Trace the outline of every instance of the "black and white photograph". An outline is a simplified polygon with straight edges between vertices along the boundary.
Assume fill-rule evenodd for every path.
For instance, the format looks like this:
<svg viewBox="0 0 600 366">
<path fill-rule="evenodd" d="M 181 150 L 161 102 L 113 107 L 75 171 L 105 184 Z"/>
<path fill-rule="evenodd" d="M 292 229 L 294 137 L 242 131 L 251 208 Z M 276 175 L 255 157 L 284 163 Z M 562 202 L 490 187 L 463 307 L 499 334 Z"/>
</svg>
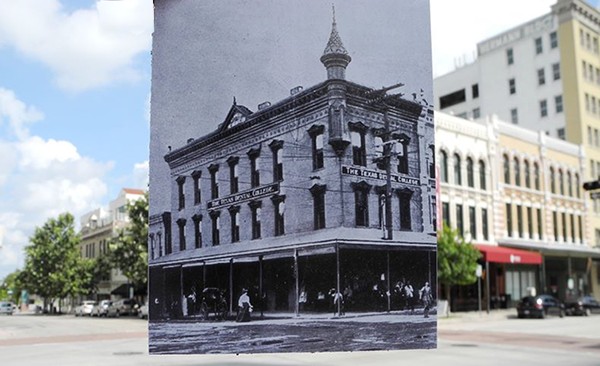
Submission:
<svg viewBox="0 0 600 366">
<path fill-rule="evenodd" d="M 149 205 L 149 354 L 176 354 L 376 351 L 437 348 L 436 218 L 437 214 L 429 1 L 416 0 L 396 1 L 278 1 L 154 0 L 155 18 L 152 53 L 152 74 Z"/>
</svg>

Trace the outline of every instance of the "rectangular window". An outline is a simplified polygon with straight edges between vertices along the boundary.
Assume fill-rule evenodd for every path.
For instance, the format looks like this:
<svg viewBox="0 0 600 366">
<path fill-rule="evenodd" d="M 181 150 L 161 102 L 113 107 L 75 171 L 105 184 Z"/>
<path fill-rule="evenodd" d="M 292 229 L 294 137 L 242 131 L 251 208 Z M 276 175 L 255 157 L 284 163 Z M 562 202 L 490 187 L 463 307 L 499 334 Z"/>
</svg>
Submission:
<svg viewBox="0 0 600 366">
<path fill-rule="evenodd" d="M 231 230 L 231 241 L 232 243 L 239 242 L 240 238 L 240 233 L 239 212 L 239 206 L 234 207 L 230 208 Z"/>
<path fill-rule="evenodd" d="M 509 80 L 509 92 L 511 95 L 516 93 L 516 83 L 514 78 L 510 79 Z"/>
<path fill-rule="evenodd" d="M 412 229 L 411 214 L 410 202 L 411 200 L 412 192 L 408 193 L 409 192 L 399 192 L 399 201 L 400 223 L 400 229 L 403 230 L 409 231 Z"/>
<path fill-rule="evenodd" d="M 179 177 L 178 177 L 176 181 L 178 186 L 178 209 L 182 211 L 185 207 L 185 196 L 184 187 L 185 177 L 181 176 Z"/>
<path fill-rule="evenodd" d="M 557 33 L 558 32 L 554 31 L 550 33 L 550 45 L 551 49 L 557 48 L 558 46 L 558 40 Z"/>
<path fill-rule="evenodd" d="M 447 226 L 451 226 L 450 217 L 450 210 L 449 203 L 447 202 L 443 202 L 442 205 L 442 219 L 443 223 L 447 225 Z"/>
<path fill-rule="evenodd" d="M 562 95 L 559 95 L 554 97 L 555 105 L 555 109 L 556 113 L 562 113 L 563 111 L 563 99 Z"/>
<path fill-rule="evenodd" d="M 557 131 L 557 137 L 560 139 L 565 140 L 565 128 L 558 128 Z"/>
<path fill-rule="evenodd" d="M 582 61 L 583 77 L 586 81 L 588 77 L 587 74 L 587 65 L 586 61 Z"/>
<path fill-rule="evenodd" d="M 239 184 L 238 165 L 239 158 L 235 157 L 236 158 L 232 158 L 228 159 L 228 163 L 230 168 L 230 194 L 234 194 L 238 192 L 239 188 Z"/>
<path fill-rule="evenodd" d="M 514 64 L 514 56 L 513 49 L 511 48 L 509 48 L 506 50 L 507 64 L 510 65 Z"/>
<path fill-rule="evenodd" d="M 586 44 L 586 48 L 589 50 L 591 50 L 592 46 L 591 45 L 591 38 L 590 33 L 586 32 L 585 36 Z"/>
<path fill-rule="evenodd" d="M 599 51 L 598 46 L 598 39 L 597 37 L 593 37 L 593 52 L 597 54 L 598 54 Z"/>
<path fill-rule="evenodd" d="M 186 220 L 184 219 L 180 219 L 177 221 L 179 232 L 179 237 L 180 251 L 182 251 L 186 249 L 186 245 L 185 226 Z"/>
<path fill-rule="evenodd" d="M 275 140 L 269 144 L 272 151 L 273 157 L 273 182 L 283 181 L 283 140 Z"/>
<path fill-rule="evenodd" d="M 553 80 L 558 80 L 561 78 L 560 69 L 560 64 L 558 63 L 554 63 L 553 65 L 552 63 L 552 68 Z"/>
<path fill-rule="evenodd" d="M 257 187 L 260 185 L 260 179 L 259 160 L 260 158 L 258 154 L 253 154 L 255 155 L 250 156 L 251 179 L 251 186 L 252 188 Z"/>
<path fill-rule="evenodd" d="M 518 205 L 516 205 L 517 215 L 517 222 L 518 234 L 519 238 L 523 238 L 524 233 L 523 230 L 523 223 L 522 206 Z"/>
<path fill-rule="evenodd" d="M 585 110 L 589 112 L 591 110 L 590 105 L 590 95 L 587 93 L 585 93 Z"/>
<path fill-rule="evenodd" d="M 506 204 L 506 210 L 505 215 L 506 213 L 506 225 L 507 235 L 508 237 L 512 237 L 512 209 L 511 204 Z"/>
<path fill-rule="evenodd" d="M 600 68 L 595 68 L 595 72 L 596 76 L 595 80 L 597 84 L 600 84 Z"/>
<path fill-rule="evenodd" d="M 539 102 L 540 110 L 540 116 L 543 117 L 547 117 L 548 113 L 547 106 L 547 102 L 546 100 L 542 100 Z"/>
<path fill-rule="evenodd" d="M 218 198 L 219 194 L 218 173 L 218 165 L 210 165 L 209 169 L 211 176 L 211 198 L 214 199 Z"/>
<path fill-rule="evenodd" d="M 219 212 L 216 212 L 214 210 L 211 216 L 212 220 L 212 246 L 216 246 L 220 244 L 220 221 Z"/>
<path fill-rule="evenodd" d="M 557 212 L 553 212 L 552 215 L 553 225 L 553 229 L 554 241 L 558 241 L 558 219 Z"/>
<path fill-rule="evenodd" d="M 323 148 L 323 133 L 319 133 L 312 137 L 312 150 L 313 166 L 313 170 L 321 169 L 324 165 Z"/>
<path fill-rule="evenodd" d="M 353 157 L 353 164 L 355 165 L 366 166 L 366 154 L 365 137 L 364 133 L 356 131 L 352 131 L 351 134 L 352 145 Z"/>
<path fill-rule="evenodd" d="M 591 112 L 594 114 L 596 114 L 597 110 L 596 103 L 596 99 L 593 95 L 591 98 Z"/>
<path fill-rule="evenodd" d="M 564 213 L 562 213 L 562 234 L 563 241 L 567 241 L 567 225 L 566 214 Z"/>
<path fill-rule="evenodd" d="M 593 139 L 592 130 L 591 126 L 587 126 L 588 144 L 591 145 L 593 144 Z"/>
<path fill-rule="evenodd" d="M 197 205 L 201 203 L 201 183 L 200 185 L 201 179 L 201 172 L 195 170 L 192 174 L 193 179 L 194 197 L 194 204 Z"/>
<path fill-rule="evenodd" d="M 541 37 L 535 39 L 535 46 L 536 54 L 540 54 L 543 52 L 543 48 L 542 39 Z"/>
<path fill-rule="evenodd" d="M 540 240 L 543 240 L 544 237 L 543 232 L 543 227 L 542 210 L 538 208 L 537 211 L 537 232 Z"/>
<path fill-rule="evenodd" d="M 194 227 L 195 247 L 196 248 L 201 248 L 202 246 L 202 220 L 201 216 L 195 216 L 193 217 Z"/>
<path fill-rule="evenodd" d="M 282 199 L 278 199 L 273 201 L 275 205 L 275 213 L 274 217 L 275 223 L 275 236 L 280 236 L 285 234 L 284 219 L 285 203 Z"/>
<path fill-rule="evenodd" d="M 545 84 L 545 71 L 542 67 L 541 69 L 538 69 L 537 72 L 538 85 L 540 85 L 540 86 Z"/>
<path fill-rule="evenodd" d="M 588 66 L 588 73 L 589 81 L 594 81 L 594 68 L 592 64 L 590 63 Z"/>
<path fill-rule="evenodd" d="M 533 239 L 533 220 L 532 209 L 531 207 L 527 207 L 527 227 L 530 240 L 531 239 Z"/>
<path fill-rule="evenodd" d="M 482 229 L 483 239 L 487 241 L 488 239 L 489 241 L 488 219 L 488 213 L 487 208 L 482 208 L 481 212 L 482 218 Z"/>
<path fill-rule="evenodd" d="M 260 221 L 261 213 L 261 204 L 258 200 L 257 202 L 252 202 L 250 206 L 251 207 L 252 225 L 252 239 L 259 239 L 261 236 L 261 219 Z"/>
<path fill-rule="evenodd" d="M 462 103 L 466 101 L 466 94 L 465 89 L 461 89 L 461 90 L 456 91 L 443 96 L 439 98 L 440 109 L 444 109 L 454 105 Z"/>
<path fill-rule="evenodd" d="M 368 194 L 366 190 L 358 189 L 355 192 L 355 215 L 356 219 L 355 220 L 356 226 L 368 227 Z"/>
<path fill-rule="evenodd" d="M 594 146 L 598 146 L 600 145 L 599 134 L 599 130 L 595 128 L 594 129 Z"/>
<path fill-rule="evenodd" d="M 462 204 L 457 204 L 456 207 L 456 217 L 457 225 L 456 227 L 460 236 L 464 238 L 464 227 L 463 212 L 463 208 Z"/>
<path fill-rule="evenodd" d="M 313 191 L 313 216 L 314 228 L 315 230 L 322 229 L 326 227 L 325 216 L 325 189 L 320 188 Z"/>
<path fill-rule="evenodd" d="M 480 108 L 476 108 L 474 109 L 473 109 L 472 113 L 473 119 L 477 119 L 480 118 L 481 114 L 480 112 Z"/>
<path fill-rule="evenodd" d="M 476 216 L 476 212 L 475 207 L 471 206 L 470 208 L 469 206 L 469 228 L 471 236 L 471 238 L 475 239 L 478 238 L 477 231 Z"/>
<path fill-rule="evenodd" d="M 570 215 L 571 236 L 571 240 L 574 244 L 576 241 L 575 224 L 575 217 L 574 215 Z"/>
<path fill-rule="evenodd" d="M 583 243 L 583 233 L 582 220 L 582 216 L 579 215 L 578 218 L 578 229 L 579 239 L 579 243 Z"/>
<path fill-rule="evenodd" d="M 510 110 L 511 118 L 511 122 L 514 124 L 518 124 L 518 110 L 515 108 L 514 108 Z"/>
<path fill-rule="evenodd" d="M 473 99 L 477 99 L 479 96 L 479 91 L 478 84 L 473 84 L 472 87 L 472 97 Z"/>
<path fill-rule="evenodd" d="M 408 154 L 408 150 L 409 142 L 408 138 L 402 136 L 397 147 L 398 167 L 397 165 L 398 173 L 405 174 L 409 174 Z"/>
</svg>

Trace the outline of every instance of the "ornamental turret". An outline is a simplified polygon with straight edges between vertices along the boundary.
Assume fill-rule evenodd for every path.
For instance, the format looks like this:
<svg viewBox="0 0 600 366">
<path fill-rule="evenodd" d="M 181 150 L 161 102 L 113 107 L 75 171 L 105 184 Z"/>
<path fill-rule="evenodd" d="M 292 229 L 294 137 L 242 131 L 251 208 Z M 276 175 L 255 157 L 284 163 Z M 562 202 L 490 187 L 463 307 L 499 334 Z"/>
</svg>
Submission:
<svg viewBox="0 0 600 366">
<path fill-rule="evenodd" d="M 333 15 L 332 30 L 327 44 L 322 56 L 319 60 L 323 63 L 327 70 L 327 79 L 345 79 L 345 70 L 347 66 L 351 61 L 351 58 L 348 54 L 337 31 L 335 16 L 335 9 L 333 9 Z"/>
</svg>

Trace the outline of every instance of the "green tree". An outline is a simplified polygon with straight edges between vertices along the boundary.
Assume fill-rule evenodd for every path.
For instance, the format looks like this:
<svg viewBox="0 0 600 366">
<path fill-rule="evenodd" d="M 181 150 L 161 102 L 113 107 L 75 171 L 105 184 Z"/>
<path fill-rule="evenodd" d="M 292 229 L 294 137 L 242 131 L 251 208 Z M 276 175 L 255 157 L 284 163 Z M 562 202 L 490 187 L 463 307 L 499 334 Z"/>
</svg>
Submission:
<svg viewBox="0 0 600 366">
<path fill-rule="evenodd" d="M 446 293 L 446 299 L 450 306 L 450 290 L 452 285 L 470 285 L 477 281 L 476 273 L 477 261 L 481 255 L 479 251 L 470 242 L 466 242 L 463 237 L 459 235 L 457 230 L 450 227 L 444 224 L 442 231 L 438 233 L 438 277 L 440 284 L 444 285 Z"/>
<path fill-rule="evenodd" d="M 0 283 L 0 300 L 6 300 L 18 304 L 21 293 L 22 287 L 18 279 L 20 271 L 17 270 L 7 275 Z"/>
<path fill-rule="evenodd" d="M 112 241 L 110 245 L 110 255 L 113 265 L 121 271 L 135 287 L 141 287 L 147 285 L 148 257 L 147 239 L 148 233 L 148 196 L 147 193 L 144 197 L 135 201 L 128 203 L 127 209 L 130 222 L 127 228 L 120 230 L 117 235 Z"/>
<path fill-rule="evenodd" d="M 30 244 L 25 249 L 26 255 L 24 268 L 19 276 L 19 280 L 24 288 L 30 292 L 38 295 L 43 298 L 45 308 L 56 299 L 61 299 L 81 293 L 84 289 L 84 284 L 88 281 L 83 261 L 80 257 L 78 245 L 81 240 L 75 231 L 73 216 L 69 213 L 64 213 L 55 218 L 51 218 L 41 227 L 37 227 L 33 235 L 30 239 Z"/>
</svg>

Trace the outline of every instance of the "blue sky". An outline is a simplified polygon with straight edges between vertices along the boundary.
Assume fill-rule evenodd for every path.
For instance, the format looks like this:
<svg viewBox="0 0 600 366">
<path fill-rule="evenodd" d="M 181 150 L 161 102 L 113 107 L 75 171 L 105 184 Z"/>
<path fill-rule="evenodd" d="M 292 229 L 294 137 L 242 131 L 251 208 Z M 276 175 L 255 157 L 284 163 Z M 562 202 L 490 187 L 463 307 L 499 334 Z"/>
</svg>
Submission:
<svg viewBox="0 0 600 366">
<path fill-rule="evenodd" d="M 0 0 L 0 135 L 0 279 L 23 264 L 23 249 L 35 227 L 62 212 L 69 211 L 77 218 L 93 209 L 107 204 L 124 187 L 145 188 L 147 184 L 151 64 L 152 0 Z M 433 57 L 433 74 L 437 76 L 452 70 L 455 59 L 465 55 L 471 59 L 477 42 L 518 24 L 549 12 L 553 0 L 507 0 L 500 2 L 473 0 L 431 0 Z"/>
</svg>

